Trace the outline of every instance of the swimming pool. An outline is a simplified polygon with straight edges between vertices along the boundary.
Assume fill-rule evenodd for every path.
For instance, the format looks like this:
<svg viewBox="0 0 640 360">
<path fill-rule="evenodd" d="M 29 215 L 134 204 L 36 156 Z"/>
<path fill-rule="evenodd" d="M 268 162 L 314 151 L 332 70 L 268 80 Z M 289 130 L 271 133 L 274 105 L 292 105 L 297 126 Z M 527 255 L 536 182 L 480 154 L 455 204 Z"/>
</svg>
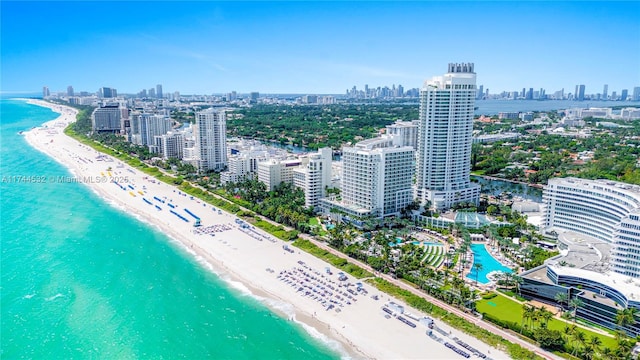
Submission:
<svg viewBox="0 0 640 360">
<path fill-rule="evenodd" d="M 471 249 L 474 255 L 474 265 L 478 263 L 482 264 L 482 268 L 478 274 L 478 278 L 477 279 L 479 283 L 486 284 L 490 282 L 486 275 L 493 271 L 501 271 L 507 273 L 512 273 L 511 269 L 503 265 L 499 262 L 488 252 L 483 244 L 472 244 Z M 476 281 L 476 270 L 472 265 L 471 272 L 466 277 L 471 280 Z"/>
</svg>

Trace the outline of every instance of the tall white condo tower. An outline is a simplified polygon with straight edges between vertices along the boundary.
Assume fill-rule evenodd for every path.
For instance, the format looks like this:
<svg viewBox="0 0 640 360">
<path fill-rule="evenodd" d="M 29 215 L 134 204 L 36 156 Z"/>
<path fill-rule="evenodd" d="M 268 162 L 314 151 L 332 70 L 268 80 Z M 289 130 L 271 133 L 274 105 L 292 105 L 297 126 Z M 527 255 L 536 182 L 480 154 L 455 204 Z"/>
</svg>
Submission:
<svg viewBox="0 0 640 360">
<path fill-rule="evenodd" d="M 450 63 L 446 74 L 427 80 L 420 92 L 420 104 L 416 177 L 416 198 L 423 204 L 430 203 L 433 209 L 444 210 L 457 203 L 463 202 L 479 204 L 480 185 L 470 182 L 470 175 L 473 121 L 476 92 L 476 76 L 473 63 Z"/>
</svg>

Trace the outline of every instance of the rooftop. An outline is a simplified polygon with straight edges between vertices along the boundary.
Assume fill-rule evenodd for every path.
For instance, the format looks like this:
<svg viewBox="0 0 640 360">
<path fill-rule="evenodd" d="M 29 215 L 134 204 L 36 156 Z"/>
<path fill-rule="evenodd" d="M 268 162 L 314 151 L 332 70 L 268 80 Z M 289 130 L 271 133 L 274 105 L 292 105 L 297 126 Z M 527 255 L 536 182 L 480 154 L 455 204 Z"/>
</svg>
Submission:
<svg viewBox="0 0 640 360">
<path fill-rule="evenodd" d="M 550 268 L 560 276 L 571 276 L 590 280 L 610 287 L 621 293 L 629 300 L 640 301 L 640 279 L 636 279 L 612 272 L 601 273 L 577 268 L 562 266 L 552 266 Z"/>
</svg>

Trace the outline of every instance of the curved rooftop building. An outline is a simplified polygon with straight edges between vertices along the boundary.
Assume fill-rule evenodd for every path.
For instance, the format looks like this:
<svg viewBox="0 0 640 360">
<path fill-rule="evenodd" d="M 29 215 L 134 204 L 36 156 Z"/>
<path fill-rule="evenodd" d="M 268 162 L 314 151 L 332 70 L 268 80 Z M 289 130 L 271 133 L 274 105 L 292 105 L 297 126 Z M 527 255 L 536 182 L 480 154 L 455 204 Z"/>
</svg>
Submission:
<svg viewBox="0 0 640 360">
<path fill-rule="evenodd" d="M 543 231 L 548 234 L 564 230 L 586 235 L 606 242 L 612 245 L 611 262 L 611 267 L 613 271 L 633 277 L 640 277 L 640 186 L 606 180 L 592 180 L 573 178 L 555 178 L 550 180 L 544 190 L 543 199 L 546 206 L 543 225 Z"/>
</svg>

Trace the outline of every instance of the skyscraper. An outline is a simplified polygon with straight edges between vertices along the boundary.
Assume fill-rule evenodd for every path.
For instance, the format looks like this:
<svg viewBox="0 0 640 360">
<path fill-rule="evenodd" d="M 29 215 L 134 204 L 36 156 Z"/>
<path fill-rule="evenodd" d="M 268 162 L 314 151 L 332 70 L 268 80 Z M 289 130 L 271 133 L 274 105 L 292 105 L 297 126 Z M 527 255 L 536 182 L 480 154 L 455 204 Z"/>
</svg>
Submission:
<svg viewBox="0 0 640 360">
<path fill-rule="evenodd" d="M 46 86 L 44 86 L 43 89 L 43 98 L 46 98 L 50 96 L 50 92 L 48 87 Z"/>
<path fill-rule="evenodd" d="M 605 84 L 603 89 L 602 98 L 603 100 L 607 100 L 608 99 L 607 95 L 608 97 L 608 84 Z"/>
<path fill-rule="evenodd" d="M 210 108 L 196 113 L 194 129 L 195 143 L 195 150 L 197 159 L 196 164 L 197 169 L 202 172 L 210 170 L 223 170 L 227 163 L 226 130 L 226 115 L 225 111 L 221 109 Z"/>
<path fill-rule="evenodd" d="M 579 101 L 583 101 L 585 97 L 585 85 L 579 85 L 577 94 L 576 95 L 577 100 Z"/>
<path fill-rule="evenodd" d="M 479 185 L 469 182 L 474 111 L 476 91 L 476 76 L 473 63 L 450 63 L 446 74 L 434 77 L 426 82 L 420 92 L 420 102 L 417 163 L 416 170 L 416 196 L 422 204 L 431 203 L 432 208 L 440 210 L 449 208 L 456 203 L 466 202 L 478 204 L 480 189 Z"/>
<path fill-rule="evenodd" d="M 162 86 L 161 84 L 157 84 L 156 87 L 156 96 L 158 99 L 162 99 L 163 97 L 163 93 Z"/>
<path fill-rule="evenodd" d="M 119 132 L 121 129 L 121 120 L 122 112 L 120 106 L 116 103 L 111 103 L 95 109 L 91 115 L 92 125 L 92 132 Z"/>
<path fill-rule="evenodd" d="M 72 87 L 71 85 L 67 87 L 67 96 L 71 97 L 74 96 L 74 92 L 73 85 Z"/>
<path fill-rule="evenodd" d="M 101 87 L 98 92 L 98 96 L 101 98 L 112 98 L 117 97 L 117 90 L 112 88 L 106 87 Z"/>
<path fill-rule="evenodd" d="M 632 100 L 635 101 L 640 101 L 640 87 L 634 87 L 633 91 Z"/>
<path fill-rule="evenodd" d="M 623 89 L 621 92 L 621 96 L 620 101 L 626 101 L 628 94 L 628 89 Z"/>
</svg>

